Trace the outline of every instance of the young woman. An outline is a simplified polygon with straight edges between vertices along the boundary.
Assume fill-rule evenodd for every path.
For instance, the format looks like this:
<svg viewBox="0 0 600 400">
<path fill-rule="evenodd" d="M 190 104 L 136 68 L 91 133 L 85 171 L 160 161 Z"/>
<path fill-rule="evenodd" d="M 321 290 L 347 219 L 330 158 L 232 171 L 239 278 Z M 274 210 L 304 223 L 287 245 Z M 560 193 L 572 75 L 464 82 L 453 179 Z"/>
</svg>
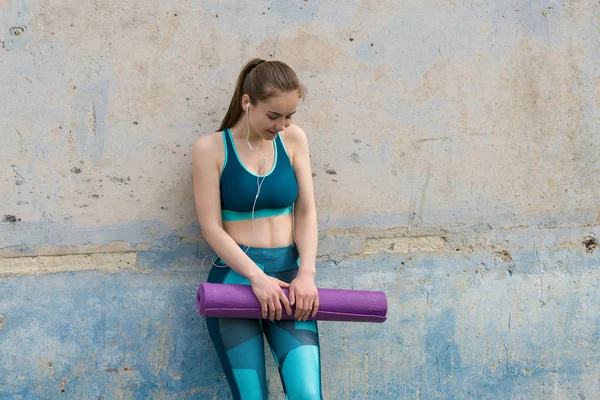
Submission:
<svg viewBox="0 0 600 400">
<path fill-rule="evenodd" d="M 318 234 L 308 143 L 305 132 L 291 121 L 304 91 L 295 72 L 283 62 L 253 59 L 244 66 L 239 76 L 230 106 L 218 132 L 198 139 L 193 149 L 193 175 L 195 202 L 203 235 L 217 255 L 207 281 L 214 283 L 249 284 L 261 305 L 263 319 L 206 318 L 207 327 L 228 380 L 234 399 L 268 399 L 263 339 L 264 334 L 277 364 L 287 399 L 322 399 L 320 375 L 320 353 L 317 323 L 306 319 L 316 314 L 319 304 L 318 293 L 314 282 Z M 294 320 L 282 320 L 282 310 L 294 315 Z M 289 288 L 289 299 L 284 293 L 282 288 Z"/>
</svg>

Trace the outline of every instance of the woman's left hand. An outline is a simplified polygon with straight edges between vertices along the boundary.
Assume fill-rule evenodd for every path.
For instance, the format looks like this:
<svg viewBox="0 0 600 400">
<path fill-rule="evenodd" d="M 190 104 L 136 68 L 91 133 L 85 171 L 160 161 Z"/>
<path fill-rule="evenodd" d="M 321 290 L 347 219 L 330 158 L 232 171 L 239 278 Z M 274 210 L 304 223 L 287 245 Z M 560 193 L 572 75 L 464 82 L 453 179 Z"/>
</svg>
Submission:
<svg viewBox="0 0 600 400">
<path fill-rule="evenodd" d="M 301 321 L 306 321 L 310 316 L 314 317 L 317 313 L 319 305 L 319 297 L 317 288 L 314 281 L 314 277 L 309 274 L 305 274 L 299 273 L 295 279 L 291 283 L 289 287 L 289 295 L 290 305 L 295 305 L 295 312 L 294 319 Z"/>
</svg>

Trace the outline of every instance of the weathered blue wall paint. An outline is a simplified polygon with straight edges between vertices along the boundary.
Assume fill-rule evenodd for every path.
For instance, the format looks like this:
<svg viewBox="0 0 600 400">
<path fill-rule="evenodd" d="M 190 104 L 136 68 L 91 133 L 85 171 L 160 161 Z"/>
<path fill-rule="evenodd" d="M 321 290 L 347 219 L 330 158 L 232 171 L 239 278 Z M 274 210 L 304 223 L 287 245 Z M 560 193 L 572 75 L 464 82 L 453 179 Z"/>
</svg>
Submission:
<svg viewBox="0 0 600 400">
<path fill-rule="evenodd" d="M 594 399 L 600 397 L 600 310 L 598 306 L 600 211 L 600 126 L 599 31 L 600 5 L 595 1 L 328 1 L 126 1 L 84 2 L 73 0 L 0 0 L 0 397 L 20 399 L 228 399 L 229 393 L 202 321 L 194 310 L 194 289 L 207 276 L 209 250 L 197 224 L 191 184 L 190 148 L 198 136 L 214 132 L 223 116 L 241 63 L 253 56 L 282 59 L 295 67 L 309 92 L 296 117 L 310 138 L 320 233 L 318 283 L 324 287 L 385 290 L 389 300 L 389 320 L 384 324 L 323 323 L 320 330 L 323 347 L 324 389 L 327 399 Z M 272 360 L 268 380 L 275 399 L 283 399 Z"/>
<path fill-rule="evenodd" d="M 362 260 L 320 261 L 320 286 L 385 290 L 390 300 L 389 319 L 385 324 L 345 323 L 320 323 L 326 395 L 330 398 L 447 398 L 516 398 L 552 396 L 559 392 L 564 398 L 594 398 L 600 387 L 596 375 L 600 357 L 595 350 L 598 342 L 599 253 L 587 255 L 583 248 L 570 251 L 513 254 L 513 264 L 495 261 L 489 253 L 437 257 L 390 255 L 376 255 Z M 195 310 L 194 295 L 198 282 L 206 278 L 207 266 L 203 268 L 192 243 L 178 245 L 170 252 L 141 252 L 140 265 L 152 265 L 153 272 L 108 274 L 85 272 L 6 278 L 2 280 L 0 305 L 3 317 L 0 344 L 3 374 L 0 380 L 0 394 L 6 398 L 55 399 L 63 388 L 62 398 L 77 399 L 118 398 L 230 398 L 204 325 Z M 271 374 L 273 388 L 279 384 L 275 375 Z M 569 271 L 559 265 L 574 265 Z"/>
</svg>

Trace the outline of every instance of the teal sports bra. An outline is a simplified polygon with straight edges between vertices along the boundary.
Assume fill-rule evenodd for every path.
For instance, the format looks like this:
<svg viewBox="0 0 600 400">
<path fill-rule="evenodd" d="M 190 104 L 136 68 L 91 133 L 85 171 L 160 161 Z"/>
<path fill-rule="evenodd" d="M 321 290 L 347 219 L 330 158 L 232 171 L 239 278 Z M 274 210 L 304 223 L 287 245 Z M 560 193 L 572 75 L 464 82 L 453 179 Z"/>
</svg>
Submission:
<svg viewBox="0 0 600 400">
<path fill-rule="evenodd" d="M 225 159 L 220 178 L 221 216 L 223 221 L 236 221 L 252 219 L 252 209 L 258 189 L 257 176 L 263 181 L 254 211 L 254 218 L 260 218 L 290 214 L 298 195 L 298 186 L 295 173 L 280 135 L 279 133 L 274 140 L 274 161 L 272 169 L 264 175 L 257 175 L 247 169 L 242 163 L 238 155 L 230 130 L 226 129 L 222 132 L 225 152 Z"/>
</svg>

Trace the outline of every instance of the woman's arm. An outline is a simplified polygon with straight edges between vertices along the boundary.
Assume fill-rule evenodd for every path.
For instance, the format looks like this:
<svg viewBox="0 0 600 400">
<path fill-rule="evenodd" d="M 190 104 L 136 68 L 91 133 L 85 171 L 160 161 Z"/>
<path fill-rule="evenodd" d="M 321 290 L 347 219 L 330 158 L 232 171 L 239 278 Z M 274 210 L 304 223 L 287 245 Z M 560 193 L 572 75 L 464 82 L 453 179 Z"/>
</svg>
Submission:
<svg viewBox="0 0 600 400">
<path fill-rule="evenodd" d="M 257 298 L 261 304 L 262 312 L 262 318 L 267 318 L 267 311 L 270 319 L 281 319 L 282 302 L 288 314 L 292 314 L 289 301 L 280 287 L 288 287 L 288 284 L 279 280 L 268 276 L 252 261 L 227 232 L 222 228 L 220 202 L 219 169 L 215 154 L 217 141 L 213 135 L 199 138 L 192 149 L 194 195 L 198 218 L 204 238 L 221 259 L 236 272 L 248 279 Z"/>
<path fill-rule="evenodd" d="M 262 272 L 223 229 L 221 224 L 220 211 L 219 169 L 214 156 L 215 152 L 211 137 L 201 137 L 196 143 L 192 151 L 194 196 L 198 218 L 203 236 L 215 252 L 233 269 L 250 280 Z"/>
<path fill-rule="evenodd" d="M 290 287 L 290 303 L 296 303 L 296 319 L 305 320 L 311 315 L 316 315 L 319 303 L 317 289 L 314 283 L 316 272 L 316 260 L 318 241 L 318 231 L 316 210 L 314 198 L 314 192 L 308 142 L 305 132 L 294 124 L 288 128 L 293 148 L 293 164 L 299 189 L 299 193 L 294 208 L 294 234 L 300 257 L 300 263 L 298 275 Z"/>
</svg>

